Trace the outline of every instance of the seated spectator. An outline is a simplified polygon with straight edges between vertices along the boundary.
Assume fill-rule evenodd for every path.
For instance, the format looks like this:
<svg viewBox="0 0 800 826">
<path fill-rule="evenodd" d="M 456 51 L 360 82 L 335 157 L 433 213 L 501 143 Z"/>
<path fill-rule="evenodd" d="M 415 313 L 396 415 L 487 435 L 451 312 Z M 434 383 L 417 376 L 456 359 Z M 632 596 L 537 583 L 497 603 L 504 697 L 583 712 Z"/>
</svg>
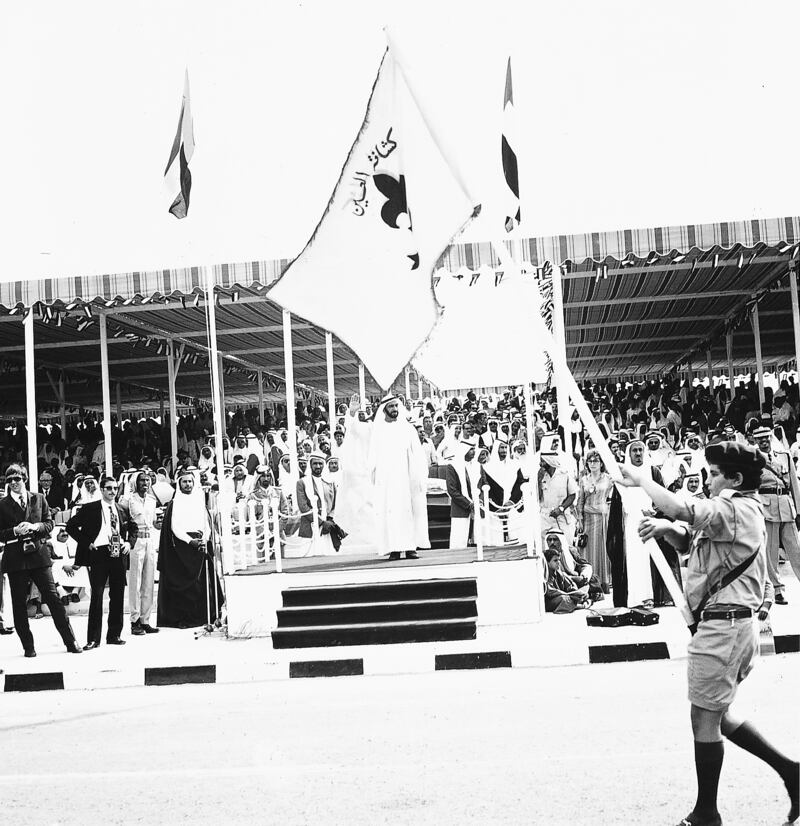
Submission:
<svg viewBox="0 0 800 826">
<path fill-rule="evenodd" d="M 592 567 L 588 560 L 580 554 L 576 548 L 568 545 L 565 535 L 561 530 L 549 530 L 545 538 L 547 549 L 558 551 L 560 555 L 559 559 L 562 572 L 574 583 L 577 588 L 585 591 L 593 602 L 603 600 L 604 593 L 598 578 L 594 575 Z"/>
<path fill-rule="evenodd" d="M 588 586 L 579 589 L 573 581 L 561 570 L 560 557 L 560 552 L 554 549 L 549 549 L 544 552 L 546 564 L 545 601 L 545 612 L 560 613 L 571 613 L 578 608 L 585 608 L 592 604 L 588 594 Z"/>
</svg>

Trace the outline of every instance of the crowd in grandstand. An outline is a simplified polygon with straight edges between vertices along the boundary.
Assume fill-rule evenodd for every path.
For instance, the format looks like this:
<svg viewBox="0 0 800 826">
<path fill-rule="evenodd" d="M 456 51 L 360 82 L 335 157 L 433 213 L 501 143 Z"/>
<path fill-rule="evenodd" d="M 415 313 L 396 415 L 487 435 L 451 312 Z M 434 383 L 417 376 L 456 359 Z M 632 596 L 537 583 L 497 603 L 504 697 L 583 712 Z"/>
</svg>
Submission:
<svg viewBox="0 0 800 826">
<path fill-rule="evenodd" d="M 399 522 L 385 521 L 395 495 L 392 478 L 381 481 L 375 434 L 400 432 L 376 427 L 396 407 L 405 432 L 416 433 L 408 450 L 410 479 L 423 478 L 421 494 L 447 494 L 450 510 L 449 548 L 527 542 L 525 508 L 535 501 L 529 485 L 535 460 L 548 611 L 567 612 L 611 596 L 615 605 L 668 606 L 672 601 L 655 567 L 650 567 L 628 513 L 649 504 L 634 502 L 615 485 L 577 413 L 571 406 L 562 416 L 552 389 L 533 394 L 533 434 L 528 433 L 523 388 L 509 388 L 506 392 L 361 403 L 357 396 L 338 407 L 332 423 L 324 403 L 297 403 L 296 444 L 292 445 L 284 410 L 267 411 L 262 422 L 255 408 L 228 413 L 223 470 L 218 469 L 211 413 L 202 409 L 177 420 L 177 456 L 173 462 L 170 427 L 155 416 L 114 424 L 111 434 L 113 461 L 107 466 L 102 427 L 93 414 L 68 423 L 63 433 L 57 423 L 38 426 L 38 485 L 49 509 L 49 547 L 58 596 L 65 606 L 106 585 L 91 581 L 92 565 L 81 564 L 81 510 L 94 502 L 116 502 L 129 533 L 122 552 L 128 559 L 128 599 L 132 634 L 154 633 L 149 616 L 155 606 L 158 625 L 197 626 L 218 616 L 224 600 L 215 570 L 212 536 L 224 515 L 239 553 L 250 540 L 260 562 L 275 556 L 277 535 L 282 557 L 366 552 L 411 556 L 426 546 L 427 519 L 414 509 L 412 538 L 391 544 Z M 650 468 L 656 483 L 690 498 L 707 495 L 706 445 L 721 440 L 753 443 L 769 457 L 760 488 L 768 531 L 769 602 L 786 603 L 779 569 L 781 549 L 800 577 L 797 519 L 800 397 L 794 375 L 765 390 L 762 406 L 755 381 L 741 382 L 732 394 L 724 381 L 710 389 L 706 384 L 664 380 L 610 385 L 584 384 L 583 393 L 618 462 Z M 6 422 L 0 429 L 0 490 L 8 493 L 6 473 L 27 465 L 27 433 L 23 422 Z M 32 582 L 26 602 L 29 616 L 43 615 L 42 596 Z M 122 598 L 109 578 L 115 613 L 115 636 L 119 638 Z M 681 558 L 666 542 L 662 550 L 679 582 Z M 219 484 L 232 495 L 221 515 Z M 0 628 L 11 626 L 7 602 Z"/>
</svg>

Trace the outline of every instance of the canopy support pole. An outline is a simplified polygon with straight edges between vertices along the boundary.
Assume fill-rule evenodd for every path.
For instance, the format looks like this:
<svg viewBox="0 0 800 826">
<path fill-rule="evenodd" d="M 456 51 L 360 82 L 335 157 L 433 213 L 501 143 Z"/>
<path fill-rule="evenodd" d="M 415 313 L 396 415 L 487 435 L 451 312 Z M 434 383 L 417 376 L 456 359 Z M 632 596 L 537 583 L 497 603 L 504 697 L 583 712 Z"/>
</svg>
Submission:
<svg viewBox="0 0 800 826">
<path fill-rule="evenodd" d="M 209 363 L 211 374 L 211 395 L 215 435 L 214 444 L 219 490 L 217 499 L 218 511 L 220 515 L 221 551 L 223 574 L 229 574 L 233 571 L 231 522 L 229 517 L 231 504 L 227 487 L 225 481 L 223 440 L 226 435 L 225 422 L 223 417 L 220 368 L 221 361 L 218 352 L 213 271 L 211 267 L 202 267 L 206 289 L 206 311 L 208 315 L 209 350 Z"/>
<path fill-rule="evenodd" d="M 789 278 L 791 298 L 794 337 L 796 369 L 800 372 L 800 304 L 798 301 L 798 292 L 796 268 L 791 266 L 789 272 Z"/>
<path fill-rule="evenodd" d="M 225 400 L 225 389 L 224 366 L 224 362 L 222 354 L 217 354 L 218 372 L 218 382 L 221 418 L 224 435 L 226 432 L 227 420 Z"/>
<path fill-rule="evenodd" d="M 735 394 L 735 378 L 733 362 L 733 331 L 729 329 L 726 333 L 726 351 L 728 371 L 730 386 L 730 395 L 732 400 Z"/>
<path fill-rule="evenodd" d="M 754 338 L 756 361 L 758 376 L 758 388 L 760 409 L 765 404 L 764 384 L 764 371 L 763 367 L 758 306 L 758 302 L 756 300 L 751 312 L 751 320 Z"/>
<path fill-rule="evenodd" d="M 535 434 L 533 412 L 533 396 L 531 382 L 524 382 L 526 426 L 528 435 L 527 454 L 528 458 L 531 492 L 528 502 L 533 504 L 532 512 L 527 521 L 530 532 L 526 544 L 528 558 L 541 557 L 541 517 L 538 493 L 538 478 L 540 466 L 540 456 L 535 447 Z M 544 614 L 543 595 L 542 595 L 541 613 Z"/>
<path fill-rule="evenodd" d="M 258 370 L 257 374 L 258 384 L 258 401 L 259 423 L 263 428 L 264 422 L 264 403 L 263 380 L 263 371 Z"/>
<path fill-rule="evenodd" d="M 123 421 L 122 410 L 121 385 L 120 382 L 116 382 L 116 405 L 117 425 L 121 430 Z"/>
<path fill-rule="evenodd" d="M 107 320 L 105 314 L 101 313 L 99 317 L 100 340 L 103 419 L 104 447 L 105 454 L 104 458 L 105 476 L 113 476 L 113 465 L 111 431 L 111 410 L 107 331 Z"/>
<path fill-rule="evenodd" d="M 30 492 L 38 492 L 38 465 L 37 432 L 38 426 L 36 410 L 35 378 L 34 325 L 33 309 L 31 307 L 23 318 L 25 353 L 25 373 L 27 436 L 28 464 L 28 484 Z"/>
<path fill-rule="evenodd" d="M 687 368 L 686 379 L 690 390 L 692 388 L 694 379 L 693 366 L 691 357 L 689 357 L 687 361 Z"/>
<path fill-rule="evenodd" d="M 326 331 L 325 335 L 328 401 L 330 437 L 332 441 L 335 430 L 336 422 L 336 409 L 335 386 L 333 346 L 332 332 Z"/>
<path fill-rule="evenodd" d="M 362 406 L 366 404 L 366 391 L 365 368 L 363 362 L 359 359 L 358 366 L 359 390 Z"/>
<path fill-rule="evenodd" d="M 405 385 L 405 397 L 408 401 L 411 397 L 410 374 L 410 367 L 406 366 L 404 371 Z"/>
<path fill-rule="evenodd" d="M 708 385 L 710 394 L 713 396 L 714 389 L 713 376 L 713 372 L 712 351 L 710 346 L 706 351 L 707 365 Z"/>
<path fill-rule="evenodd" d="M 164 422 L 164 416 L 165 410 L 163 393 L 159 392 L 159 405 L 160 423 L 163 428 Z"/>
<path fill-rule="evenodd" d="M 167 353 L 168 379 L 169 411 L 170 440 L 171 452 L 171 467 L 173 478 L 177 467 L 177 452 L 178 448 L 177 425 L 176 380 L 174 353 L 175 344 L 171 338 L 168 342 Z M 163 397 L 161 401 L 163 411 Z"/>
<path fill-rule="evenodd" d="M 283 309 L 282 315 L 283 331 L 285 377 L 287 404 L 287 423 L 291 472 L 295 475 L 299 473 L 297 453 L 297 444 L 295 406 L 295 389 L 293 363 L 291 315 L 289 310 Z"/>
<path fill-rule="evenodd" d="M 59 373 L 58 390 L 60 409 L 60 423 L 62 439 L 66 439 L 66 415 L 65 392 L 65 385 L 63 372 Z"/>
</svg>

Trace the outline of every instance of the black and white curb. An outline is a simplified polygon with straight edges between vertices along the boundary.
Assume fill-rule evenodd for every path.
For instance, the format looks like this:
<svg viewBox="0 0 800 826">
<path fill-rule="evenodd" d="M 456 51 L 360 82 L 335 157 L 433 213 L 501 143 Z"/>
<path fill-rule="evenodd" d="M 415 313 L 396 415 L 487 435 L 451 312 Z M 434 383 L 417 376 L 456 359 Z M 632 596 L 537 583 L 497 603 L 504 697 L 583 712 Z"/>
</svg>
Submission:
<svg viewBox="0 0 800 826">
<path fill-rule="evenodd" d="M 372 675 L 379 673 L 368 655 L 362 658 L 303 660 L 245 666 L 234 669 L 220 665 L 206 664 L 143 668 L 99 672 L 87 675 L 72 674 L 63 672 L 13 673 L 0 674 L 4 692 L 26 692 L 54 690 L 199 684 L 215 684 L 305 678 Z M 431 654 L 425 668 L 406 669 L 400 656 L 392 673 L 428 673 L 436 671 L 510 668 L 515 666 L 514 650 Z M 685 657 L 685 643 L 672 657 L 666 641 L 588 646 L 587 656 L 580 661 L 559 664 L 583 665 L 670 659 L 679 659 Z M 800 653 L 800 634 L 775 635 L 775 654 Z M 550 667 L 553 663 L 543 661 L 532 666 L 529 657 L 519 657 L 517 667 Z"/>
</svg>

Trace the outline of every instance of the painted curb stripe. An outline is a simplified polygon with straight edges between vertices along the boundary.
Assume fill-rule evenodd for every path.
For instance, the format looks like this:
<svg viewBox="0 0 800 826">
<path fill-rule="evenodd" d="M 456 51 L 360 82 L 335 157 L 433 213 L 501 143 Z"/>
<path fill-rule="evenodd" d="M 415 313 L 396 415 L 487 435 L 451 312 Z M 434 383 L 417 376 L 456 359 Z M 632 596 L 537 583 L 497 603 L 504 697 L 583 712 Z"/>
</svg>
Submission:
<svg viewBox="0 0 800 826">
<path fill-rule="evenodd" d="M 507 651 L 497 651 L 495 652 L 481 652 L 435 655 L 435 670 L 479 669 L 496 668 L 512 668 L 511 652 Z"/>
<path fill-rule="evenodd" d="M 325 677 L 364 675 L 363 659 L 342 659 L 340 660 L 303 661 L 290 662 L 289 674 L 290 678 Z"/>
<path fill-rule="evenodd" d="M 201 666 L 189 666 L 145 668 L 144 675 L 144 685 L 163 685 L 210 683 L 216 683 L 216 665 L 203 665 Z"/>
<path fill-rule="evenodd" d="M 625 662 L 663 659 L 670 659 L 666 642 L 653 642 L 655 643 L 625 644 L 589 647 L 589 660 L 590 664 L 601 663 Z"/>
<path fill-rule="evenodd" d="M 793 634 L 791 635 L 777 635 L 774 637 L 775 643 L 775 650 L 777 654 L 788 653 L 800 653 L 800 634 Z"/>
<path fill-rule="evenodd" d="M 6 674 L 4 690 L 7 692 L 15 691 L 19 692 L 26 691 L 64 690 L 63 672 L 45 672 L 43 673 L 15 674 Z"/>
</svg>

